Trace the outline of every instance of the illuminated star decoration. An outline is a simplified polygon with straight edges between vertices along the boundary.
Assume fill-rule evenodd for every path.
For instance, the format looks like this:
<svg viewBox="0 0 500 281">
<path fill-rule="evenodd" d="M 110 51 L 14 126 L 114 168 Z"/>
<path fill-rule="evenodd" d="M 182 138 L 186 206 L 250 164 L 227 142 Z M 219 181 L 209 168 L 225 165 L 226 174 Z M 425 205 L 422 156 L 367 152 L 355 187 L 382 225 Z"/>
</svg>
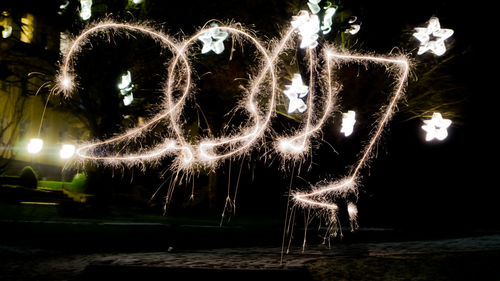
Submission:
<svg viewBox="0 0 500 281">
<path fill-rule="evenodd" d="M 319 13 L 321 9 L 319 5 L 319 2 L 320 4 L 321 0 L 309 0 L 307 4 L 312 13 L 315 14 Z"/>
<path fill-rule="evenodd" d="M 361 27 L 360 23 L 354 24 L 357 20 L 357 18 L 358 17 L 354 16 L 348 21 L 348 23 L 350 26 L 345 31 L 345 33 L 350 33 L 348 34 L 354 35 L 358 33 Z"/>
<path fill-rule="evenodd" d="M 220 31 L 216 24 L 214 24 L 212 28 L 207 31 L 203 34 L 198 37 L 199 40 L 203 42 L 203 45 L 201 53 L 204 54 L 209 52 L 212 51 L 218 54 L 222 53 L 224 50 L 224 45 L 223 41 L 228 37 L 228 33 L 223 31 Z"/>
<path fill-rule="evenodd" d="M 432 52 L 436 55 L 439 56 L 443 55 L 446 51 L 446 47 L 444 41 L 453 35 L 454 31 L 451 29 L 441 29 L 438 17 L 431 17 L 426 28 L 419 27 L 415 28 L 416 32 L 412 35 L 415 37 L 422 43 L 417 53 L 419 56 L 430 50 Z"/>
<path fill-rule="evenodd" d="M 441 141 L 445 139 L 448 135 L 447 128 L 452 124 L 451 120 L 447 119 L 443 119 L 441 114 L 439 113 L 433 113 L 432 118 L 428 120 L 423 121 L 425 125 L 422 126 L 422 129 L 427 132 L 426 137 L 426 141 L 430 141 L 434 139 L 437 139 Z"/>
<path fill-rule="evenodd" d="M 317 33 L 320 31 L 320 23 L 319 19 L 317 15 L 310 15 L 306 10 L 301 10 L 298 15 L 293 17 L 291 23 L 293 27 L 298 29 L 298 32 L 301 37 L 301 41 L 300 48 L 305 49 L 303 48 L 307 48 L 314 49 L 318 44 L 317 40 L 319 36 Z"/>
<path fill-rule="evenodd" d="M 291 85 L 286 85 L 287 90 L 284 90 L 284 94 L 286 95 L 289 100 L 288 113 L 292 113 L 296 111 L 303 112 L 307 109 L 307 106 L 301 98 L 307 96 L 309 90 L 307 86 L 303 84 L 302 78 L 300 74 L 294 74 Z"/>
<path fill-rule="evenodd" d="M 346 137 L 352 134 L 354 125 L 356 121 L 355 118 L 355 112 L 350 110 L 346 113 L 342 113 L 343 116 L 342 121 L 342 127 L 340 132 L 343 133 Z"/>
<path fill-rule="evenodd" d="M 134 98 L 133 97 L 132 88 L 133 90 L 134 86 L 132 83 L 132 80 L 130 71 L 127 71 L 127 74 L 121 76 L 121 81 L 118 85 L 119 90 L 120 88 L 120 93 L 123 97 L 123 102 L 125 106 L 127 106 L 131 104 Z"/>
</svg>

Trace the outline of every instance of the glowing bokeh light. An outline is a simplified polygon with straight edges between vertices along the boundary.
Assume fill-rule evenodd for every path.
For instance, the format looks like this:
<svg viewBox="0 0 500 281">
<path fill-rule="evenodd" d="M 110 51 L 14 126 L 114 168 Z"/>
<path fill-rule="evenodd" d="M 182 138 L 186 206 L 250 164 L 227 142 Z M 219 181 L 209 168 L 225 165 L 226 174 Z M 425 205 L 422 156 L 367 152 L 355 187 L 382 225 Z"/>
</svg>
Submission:
<svg viewBox="0 0 500 281">
<path fill-rule="evenodd" d="M 289 100 L 288 113 L 292 113 L 296 111 L 300 112 L 300 113 L 304 112 L 307 108 L 307 106 L 302 99 L 307 95 L 309 90 L 307 86 L 303 84 L 302 78 L 300 74 L 294 74 L 291 85 L 286 85 L 286 89 L 283 91 L 286 96 Z"/>
<path fill-rule="evenodd" d="M 31 138 L 27 146 L 27 149 L 28 153 L 32 154 L 36 154 L 40 152 L 42 150 L 43 146 L 43 140 L 39 138 Z"/>
<path fill-rule="evenodd" d="M 431 17 L 428 22 L 428 26 L 424 28 L 420 27 L 415 28 L 416 32 L 412 35 L 419 40 L 421 44 L 417 53 L 418 55 L 422 55 L 428 51 L 430 51 L 436 55 L 439 56 L 443 55 L 446 51 L 446 47 L 444 41 L 453 35 L 454 31 L 451 29 L 442 29 L 440 25 L 439 19 L 436 17 Z"/>
<path fill-rule="evenodd" d="M 72 157 L 74 155 L 75 151 L 75 146 L 73 145 L 68 144 L 64 144 L 60 150 L 59 153 L 60 158 L 63 159 L 68 159 Z"/>
<path fill-rule="evenodd" d="M 325 13 L 321 27 L 322 32 L 326 35 L 327 34 L 331 31 L 331 27 L 333 23 L 333 18 L 335 14 L 337 9 L 335 7 L 331 7 L 326 9 Z"/>
<path fill-rule="evenodd" d="M 214 24 L 213 27 L 208 30 L 198 37 L 199 40 L 202 41 L 203 45 L 201 52 L 202 53 L 204 54 L 209 52 L 212 51 L 218 54 L 222 53 L 224 50 L 224 40 L 230 35 L 226 32 L 222 31 L 218 28 L 216 24 Z"/>
<path fill-rule="evenodd" d="M 354 125 L 356 121 L 355 116 L 355 111 L 354 111 L 351 110 L 346 113 L 342 113 L 342 123 L 340 132 L 343 133 L 346 137 L 351 135 L 352 134 Z"/>
<path fill-rule="evenodd" d="M 80 17 L 85 21 L 89 19 L 90 19 L 91 15 L 92 7 L 92 0 L 80 0 L 80 6 L 81 4 L 80 13 Z"/>
<path fill-rule="evenodd" d="M 307 4 L 309 8 L 313 14 L 318 14 L 321 10 L 319 3 L 322 1 L 320 0 L 309 0 Z"/>
<path fill-rule="evenodd" d="M 320 31 L 320 23 L 319 19 L 317 15 L 310 15 L 307 11 L 303 10 L 296 16 L 294 16 L 291 22 L 292 26 L 298 29 L 298 32 L 301 37 L 301 41 L 300 48 L 305 49 L 303 48 L 307 48 L 314 49 L 318 44 L 317 40 L 319 36 L 317 33 Z"/>
<path fill-rule="evenodd" d="M 7 38 L 11 36 L 12 32 L 12 26 L 8 25 L 4 26 L 3 27 L 2 34 L 2 38 L 6 39 Z"/>
<path fill-rule="evenodd" d="M 444 119 L 440 113 L 434 112 L 432 118 L 428 120 L 423 120 L 424 124 L 422 128 L 426 133 L 425 141 L 430 141 L 436 139 L 441 141 L 447 138 L 448 134 L 447 129 L 452 123 L 452 121 L 448 119 Z"/>
</svg>

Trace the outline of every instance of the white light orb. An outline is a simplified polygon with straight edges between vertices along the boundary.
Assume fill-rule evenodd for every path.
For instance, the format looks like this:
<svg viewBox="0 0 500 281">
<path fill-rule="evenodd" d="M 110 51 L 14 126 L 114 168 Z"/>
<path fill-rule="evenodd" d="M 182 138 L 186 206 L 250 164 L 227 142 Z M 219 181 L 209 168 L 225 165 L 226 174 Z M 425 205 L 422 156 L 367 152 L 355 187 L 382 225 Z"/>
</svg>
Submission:
<svg viewBox="0 0 500 281">
<path fill-rule="evenodd" d="M 75 146 L 73 145 L 68 144 L 64 144 L 59 152 L 59 155 L 61 159 L 68 159 L 72 157 L 74 155 L 75 151 Z"/>
<path fill-rule="evenodd" d="M 43 140 L 38 138 L 31 138 L 29 144 L 28 142 L 27 149 L 28 153 L 32 154 L 36 154 L 40 152 L 42 150 L 43 146 Z"/>
</svg>

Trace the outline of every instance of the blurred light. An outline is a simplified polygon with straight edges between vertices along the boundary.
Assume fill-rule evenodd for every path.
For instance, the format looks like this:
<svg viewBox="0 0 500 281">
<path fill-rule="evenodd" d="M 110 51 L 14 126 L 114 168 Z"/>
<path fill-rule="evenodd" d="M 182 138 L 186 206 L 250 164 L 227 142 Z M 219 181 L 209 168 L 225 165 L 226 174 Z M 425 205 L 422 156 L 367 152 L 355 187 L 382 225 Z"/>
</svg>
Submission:
<svg viewBox="0 0 500 281">
<path fill-rule="evenodd" d="M 132 2 L 135 4 L 139 4 L 143 2 L 143 0 L 133 0 Z"/>
<path fill-rule="evenodd" d="M 74 155 L 75 151 L 75 147 L 74 145 L 64 144 L 59 152 L 59 154 L 60 158 L 64 159 L 68 159 L 72 157 Z"/>
<path fill-rule="evenodd" d="M 5 38 L 3 39 L 10 37 L 10 36 L 12 33 L 12 26 L 3 26 L 2 34 L 2 38 Z"/>
<path fill-rule="evenodd" d="M 346 30 L 346 33 L 348 33 L 352 35 L 354 35 L 358 33 L 360 29 L 360 25 L 358 24 L 354 24 L 350 26 L 351 27 Z"/>
<path fill-rule="evenodd" d="M 284 94 L 286 95 L 289 100 L 288 113 L 292 113 L 296 111 L 303 112 L 307 109 L 307 106 L 301 98 L 305 97 L 308 93 L 309 89 L 306 85 L 304 85 L 300 74 L 294 74 L 291 85 L 286 85 L 287 90 L 284 90 Z"/>
<path fill-rule="evenodd" d="M 334 16 L 336 12 L 336 8 L 335 7 L 331 7 L 326 9 L 322 24 L 321 29 L 323 32 L 323 34 L 327 34 L 331 31 L 331 27 L 333 23 L 333 16 Z"/>
<path fill-rule="evenodd" d="M 355 118 L 355 111 L 349 111 L 346 113 L 342 113 L 343 116 L 342 121 L 342 127 L 340 132 L 343 133 L 346 137 L 352 134 L 353 130 L 353 127 L 356 121 Z"/>
<path fill-rule="evenodd" d="M 121 82 L 117 85 L 120 90 L 122 95 L 125 95 L 132 89 L 131 84 L 132 82 L 131 75 L 130 71 L 127 71 L 127 74 L 121 76 Z"/>
<path fill-rule="evenodd" d="M 291 22 L 292 26 L 298 29 L 298 32 L 301 37 L 301 41 L 300 48 L 306 48 L 306 47 L 311 49 L 315 48 L 318 44 L 317 40 L 319 36 L 318 37 L 318 33 L 320 29 L 320 23 L 319 19 L 317 15 L 310 15 L 307 11 L 301 10 L 297 16 L 294 16 Z"/>
<path fill-rule="evenodd" d="M 438 17 L 432 17 L 428 22 L 428 26 L 425 28 L 418 27 L 414 29 L 418 32 L 416 32 L 412 35 L 416 38 L 422 43 L 417 53 L 418 55 L 422 55 L 428 51 L 430 51 L 439 56 L 443 55 L 446 51 L 446 47 L 443 40 L 445 40 L 453 35 L 454 31 L 451 29 L 441 29 Z"/>
<path fill-rule="evenodd" d="M 123 97 L 123 102 L 125 106 L 126 106 L 130 105 L 133 101 L 134 97 L 133 98 L 133 93 L 131 93 Z"/>
<path fill-rule="evenodd" d="M 21 28 L 20 41 L 27 43 L 31 43 L 31 41 L 33 37 L 33 33 L 34 29 L 33 24 L 34 19 L 33 15 L 29 14 L 25 14 L 27 15 L 21 18 L 22 27 L 21 25 Z"/>
<path fill-rule="evenodd" d="M 91 14 L 92 0 L 80 0 L 81 7 L 80 16 L 84 21 L 88 20 L 91 16 Z"/>
<path fill-rule="evenodd" d="M 27 147 L 28 152 L 31 154 L 36 154 L 40 152 L 42 150 L 43 146 L 43 140 L 38 138 L 32 138 L 28 144 Z"/>
<path fill-rule="evenodd" d="M 227 38 L 229 34 L 227 32 L 221 31 L 220 31 L 219 27 L 218 29 L 216 24 L 213 24 L 211 29 L 210 29 L 202 34 L 197 38 L 201 41 L 202 41 L 203 45 L 201 53 L 204 54 L 209 52 L 212 51 L 218 54 L 222 53 L 224 50 L 224 45 L 223 41 Z"/>
<path fill-rule="evenodd" d="M 425 125 L 422 126 L 422 129 L 427 132 L 426 137 L 426 141 L 430 141 L 434 139 L 437 139 L 441 141 L 445 139 L 448 135 L 447 128 L 451 125 L 452 121 L 448 119 L 443 119 L 441 114 L 439 113 L 433 113 L 433 117 L 429 120 L 425 120 L 423 121 Z"/>
<path fill-rule="evenodd" d="M 319 5 L 318 4 L 322 1 L 320 0 L 309 0 L 307 4 L 313 15 L 314 14 L 318 14 L 321 9 Z"/>
</svg>

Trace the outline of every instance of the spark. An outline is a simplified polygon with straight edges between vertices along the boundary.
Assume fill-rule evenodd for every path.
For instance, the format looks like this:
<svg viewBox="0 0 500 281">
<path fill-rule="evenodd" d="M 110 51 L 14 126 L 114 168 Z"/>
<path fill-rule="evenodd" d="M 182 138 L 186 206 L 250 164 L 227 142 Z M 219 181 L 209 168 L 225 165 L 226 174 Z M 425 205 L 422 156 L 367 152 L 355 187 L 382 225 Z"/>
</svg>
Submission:
<svg viewBox="0 0 500 281">
<path fill-rule="evenodd" d="M 426 136 L 425 140 L 428 141 L 435 139 L 442 141 L 448 136 L 447 128 L 452 124 L 452 121 L 448 119 L 444 119 L 440 113 L 434 112 L 432 118 L 428 120 L 423 120 L 424 124 L 422 127 L 423 130 L 426 131 Z"/>
<path fill-rule="evenodd" d="M 451 29 L 442 29 L 440 25 L 439 19 L 436 17 L 431 17 L 428 22 L 428 26 L 424 28 L 420 27 L 415 28 L 416 32 L 412 35 L 419 40 L 421 44 L 417 54 L 421 55 L 429 51 L 433 52 L 435 55 L 439 56 L 443 55 L 446 51 L 446 47 L 444 41 L 453 35 L 454 31 Z"/>
<path fill-rule="evenodd" d="M 288 112 L 307 112 L 304 117 L 305 126 L 287 136 L 278 136 L 273 139 L 275 151 L 285 158 L 289 157 L 297 160 L 310 150 L 310 141 L 325 125 L 336 105 L 338 95 L 341 87 L 334 81 L 334 69 L 344 64 L 356 63 L 381 65 L 387 67 L 394 75 L 396 82 L 384 111 L 380 113 L 369 139 L 364 146 L 359 158 L 347 176 L 332 182 L 313 185 L 312 190 L 293 193 L 292 199 L 295 204 L 304 208 L 323 210 L 329 213 L 332 222 L 338 222 L 335 218 L 339 207 L 334 200 L 358 193 L 359 173 L 366 164 L 385 126 L 392 117 L 398 101 L 403 94 L 409 71 L 409 63 L 405 57 L 374 56 L 341 52 L 330 46 L 325 46 L 317 58 L 314 48 L 318 45 L 319 20 L 316 15 L 311 15 L 306 11 L 301 11 L 298 16 L 294 17 L 289 28 L 278 42 L 267 47 L 250 32 L 238 26 L 213 26 L 202 29 L 187 39 L 175 41 L 165 34 L 143 25 L 111 22 L 100 23 L 90 27 L 74 39 L 63 58 L 57 88 L 67 96 L 71 95 L 75 88 L 74 78 L 75 56 L 79 56 L 83 46 L 99 34 L 113 34 L 118 31 L 142 33 L 156 40 L 173 53 L 172 59 L 167 63 L 168 73 L 163 91 L 164 99 L 161 111 L 140 125 L 122 134 L 103 141 L 97 141 L 81 145 L 75 151 L 76 159 L 101 162 L 110 165 L 122 164 L 133 165 L 149 163 L 154 164 L 163 158 L 169 156 L 175 157 L 173 169 L 188 170 L 198 165 L 213 166 L 225 160 L 243 155 L 261 143 L 266 132 L 270 130 L 270 121 L 274 115 L 278 90 L 277 65 L 280 61 L 280 55 L 291 46 L 290 42 L 300 39 L 300 48 L 306 49 L 309 66 L 309 77 L 305 85 L 300 74 L 295 74 L 291 85 L 286 85 L 284 93 L 290 101 Z M 192 45 L 199 41 L 203 42 L 202 53 L 211 52 L 220 53 L 224 50 L 223 40 L 230 36 L 235 36 L 252 44 L 260 57 L 260 66 L 245 90 L 246 96 L 242 103 L 248 117 L 248 122 L 228 135 L 215 138 L 202 138 L 193 143 L 186 141 L 180 119 L 186 100 L 193 94 L 191 74 L 193 72 L 188 58 L 192 57 Z M 169 126 L 165 139 L 158 146 L 136 152 L 106 155 L 105 146 L 136 140 L 161 120 L 168 120 Z M 354 112 L 345 122 L 344 134 L 348 135 L 354 123 Z M 354 203 L 349 203 L 348 212 L 352 223 L 357 216 L 357 209 Z M 324 64 L 318 80 L 315 76 L 319 60 Z M 324 93 L 321 103 L 315 103 L 315 92 Z M 260 96 L 266 97 L 267 101 L 262 107 L 257 101 Z M 177 83 L 179 75 L 183 75 L 181 84 Z M 307 96 L 307 104 L 301 99 Z M 314 89 L 315 84 L 319 85 L 318 89 Z M 181 92 L 174 97 L 174 93 Z"/>
<path fill-rule="evenodd" d="M 338 206 L 334 201 L 339 198 L 344 198 L 349 194 L 358 195 L 358 188 L 359 174 L 361 169 L 367 162 L 385 126 L 389 121 L 395 110 L 397 102 L 402 96 L 407 81 L 409 70 L 409 64 L 406 58 L 395 58 L 379 56 L 371 56 L 342 53 L 337 53 L 331 48 L 325 51 L 325 57 L 327 64 L 328 74 L 331 75 L 332 69 L 332 65 L 346 64 L 355 62 L 360 63 L 369 63 L 380 64 L 387 67 L 394 66 L 393 68 L 397 73 L 396 79 L 397 81 L 387 105 L 375 124 L 375 128 L 367 144 L 362 151 L 361 156 L 357 162 L 349 175 L 342 179 L 327 184 L 315 185 L 310 192 L 297 192 L 293 194 L 292 198 L 296 205 L 304 207 L 302 208 L 323 210 L 327 212 L 332 216 L 336 215 Z M 355 224 L 354 217 L 355 204 L 351 202 L 348 207 L 348 211 L 351 219 L 351 224 Z M 336 63 L 328 63 L 331 61 Z M 336 223 L 335 219 L 332 223 Z"/>
</svg>

